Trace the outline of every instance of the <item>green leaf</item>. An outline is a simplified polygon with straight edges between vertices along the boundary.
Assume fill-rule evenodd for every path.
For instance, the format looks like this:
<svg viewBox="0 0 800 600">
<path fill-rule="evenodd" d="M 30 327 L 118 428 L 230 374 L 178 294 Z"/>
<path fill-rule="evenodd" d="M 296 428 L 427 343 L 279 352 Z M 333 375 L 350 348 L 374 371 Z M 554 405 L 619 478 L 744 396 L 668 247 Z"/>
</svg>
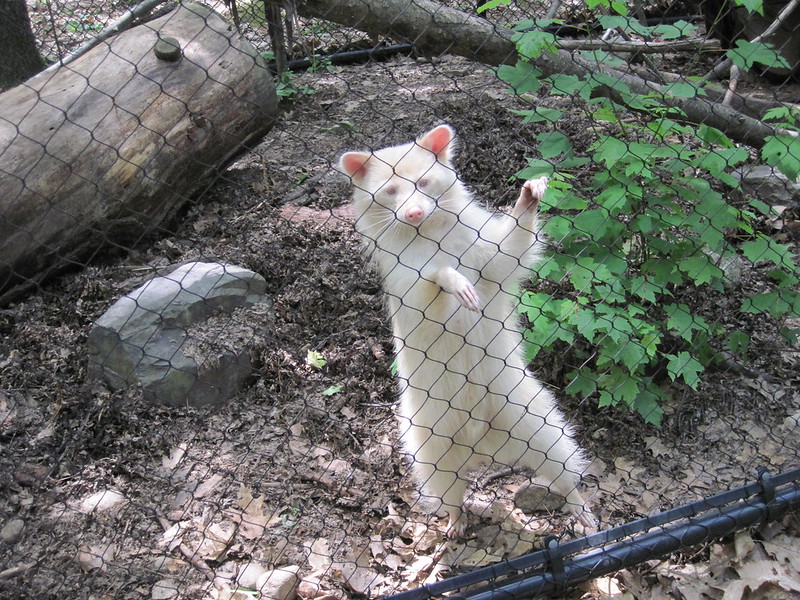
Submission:
<svg viewBox="0 0 800 600">
<path fill-rule="evenodd" d="M 796 328 L 790 328 L 783 326 L 780 329 L 781 334 L 785 341 L 792 346 L 796 346 L 800 340 L 800 329 Z"/>
<path fill-rule="evenodd" d="M 539 143 L 538 148 L 539 153 L 545 158 L 554 158 L 562 154 L 572 151 L 572 145 L 570 139 L 562 133 L 557 131 L 549 131 L 537 135 L 536 138 Z"/>
<path fill-rule="evenodd" d="M 755 295 L 744 300 L 741 307 L 742 312 L 749 313 L 769 313 L 773 318 L 780 319 L 787 315 L 800 316 L 800 294 L 791 290 L 779 289 L 779 290 Z"/>
<path fill-rule="evenodd" d="M 579 334 L 580 334 L 588 340 L 593 343 L 598 332 L 603 333 L 608 330 L 610 323 L 606 320 L 599 318 L 593 309 L 588 308 L 578 310 L 570 322 L 574 325 Z"/>
<path fill-rule="evenodd" d="M 571 236 L 573 232 L 572 220 L 564 215 L 552 215 L 554 216 L 549 216 L 542 228 L 547 237 L 557 242 L 561 242 Z"/>
<path fill-rule="evenodd" d="M 691 23 L 684 20 L 679 20 L 672 24 L 662 24 L 652 27 L 652 34 L 656 37 L 666 40 L 677 39 L 683 37 L 693 36 L 697 32 L 697 27 Z"/>
<path fill-rule="evenodd" d="M 746 360 L 748 356 L 750 337 L 745 333 L 739 330 L 735 330 L 729 334 L 726 341 L 726 345 L 732 353 Z"/>
<path fill-rule="evenodd" d="M 501 5 L 509 5 L 511 2 L 511 0 L 490 0 L 484 4 L 480 5 L 477 9 L 478 15 L 484 12 L 495 8 Z"/>
<path fill-rule="evenodd" d="M 745 257 L 753 263 L 758 263 L 764 261 L 769 261 L 779 266 L 792 270 L 796 270 L 795 259 L 791 246 L 779 243 L 768 237 L 759 233 L 757 238 L 743 243 L 740 248 Z"/>
<path fill-rule="evenodd" d="M 704 366 L 687 352 L 683 351 L 676 355 L 669 354 L 665 355 L 668 360 L 667 370 L 670 377 L 674 382 L 680 376 L 692 389 L 696 389 L 700 379 L 699 374 L 704 371 Z"/>
<path fill-rule="evenodd" d="M 626 336 L 618 343 L 609 339 L 608 343 L 604 343 L 599 350 L 601 356 L 609 362 L 614 363 L 622 363 L 631 373 L 635 373 L 643 366 L 650 362 L 646 349 L 633 337 Z"/>
<path fill-rule="evenodd" d="M 320 393 L 324 396 L 331 396 L 340 393 L 344 389 L 344 385 L 334 385 L 329 387 L 325 390 Z"/>
<path fill-rule="evenodd" d="M 773 206 L 753 197 L 747 199 L 749 205 L 765 216 L 769 216 L 778 213 Z"/>
<path fill-rule="evenodd" d="M 608 167 L 613 166 L 629 153 L 629 148 L 628 144 L 615 138 L 606 136 L 598 140 L 592 147 L 595 151 L 593 158 L 598 163 L 602 162 Z"/>
<path fill-rule="evenodd" d="M 706 95 L 705 90 L 701 87 L 687 81 L 680 81 L 679 81 L 666 85 L 664 89 L 665 93 L 675 97 L 686 98 L 693 98 L 699 95 Z"/>
<path fill-rule="evenodd" d="M 572 193 L 566 193 L 559 195 L 554 195 L 554 199 L 553 206 L 561 210 L 584 210 L 588 205 L 587 201 L 576 194 Z"/>
<path fill-rule="evenodd" d="M 511 110 L 512 113 L 523 117 L 522 123 L 538 123 L 542 122 L 551 123 L 556 123 L 561 117 L 564 111 L 538 106 L 528 110 Z"/>
<path fill-rule="evenodd" d="M 631 375 L 618 367 L 614 367 L 607 373 L 602 375 L 598 381 L 598 386 L 601 390 L 601 400 L 603 400 L 604 392 L 610 396 L 610 404 L 616 404 L 621 401 L 629 406 L 633 405 L 639 393 L 639 387 L 640 379 Z"/>
<path fill-rule="evenodd" d="M 721 279 L 725 273 L 718 267 L 714 265 L 708 256 L 704 254 L 698 254 L 679 261 L 678 263 L 679 269 L 693 279 L 695 283 L 699 285 Z"/>
<path fill-rule="evenodd" d="M 514 66 L 508 65 L 502 65 L 496 69 L 496 76 L 511 87 L 514 94 L 519 95 L 527 93 L 534 93 L 539 90 L 541 72 L 533 66 L 530 62 L 524 61 L 518 61 Z"/>
<path fill-rule="evenodd" d="M 701 123 L 697 130 L 697 137 L 708 144 L 721 146 L 724 148 L 734 148 L 735 146 L 725 133 L 718 129 Z"/>
<path fill-rule="evenodd" d="M 608 215 L 617 215 L 621 213 L 626 213 L 630 210 L 631 203 L 628 196 L 628 189 L 620 185 L 613 185 L 607 187 L 600 192 L 595 199 L 598 204 L 608 211 Z"/>
<path fill-rule="evenodd" d="M 644 37 L 651 38 L 653 28 L 642 25 L 638 19 L 619 15 L 600 15 L 598 19 L 603 29 L 620 29 L 624 31 L 631 32 Z"/>
<path fill-rule="evenodd" d="M 311 367 L 318 369 L 321 369 L 328 363 L 323 359 L 322 354 L 317 351 L 308 349 L 306 359 L 306 364 Z"/>
<path fill-rule="evenodd" d="M 550 75 L 547 79 L 550 83 L 551 88 L 550 92 L 555 95 L 561 95 L 578 96 L 588 101 L 591 91 L 591 87 L 588 82 L 574 75 L 560 74 Z"/>
<path fill-rule="evenodd" d="M 525 181 L 543 176 L 552 177 L 555 172 L 555 167 L 551 162 L 538 159 L 528 159 L 528 166 L 513 175 L 515 178 Z M 543 204 L 542 207 L 547 207 L 547 204 Z"/>
<path fill-rule="evenodd" d="M 726 52 L 726 56 L 732 60 L 737 66 L 745 70 L 750 70 L 755 63 L 760 63 L 770 67 L 776 67 L 791 68 L 784 57 L 774 50 L 772 45 L 764 42 L 753 42 L 740 39 L 735 41 L 736 47 L 731 49 Z"/>
<path fill-rule="evenodd" d="M 609 224 L 609 218 L 605 211 L 598 209 L 588 209 L 575 216 L 573 220 L 573 224 L 576 230 L 586 234 L 595 239 L 599 239 L 606 230 Z"/>
<path fill-rule="evenodd" d="M 648 380 L 642 389 L 640 385 L 640 391 L 634 401 L 633 406 L 636 411 L 644 418 L 645 422 L 658 427 L 660 426 L 663 414 L 663 410 L 660 405 L 664 395 L 662 391 Z"/>
<path fill-rule="evenodd" d="M 763 0 L 735 0 L 735 4 L 743 7 L 750 13 L 756 12 L 760 15 L 763 15 Z"/>
<path fill-rule="evenodd" d="M 765 138 L 765 143 L 761 150 L 761 155 L 764 161 L 771 166 L 776 167 L 792 181 L 796 181 L 800 175 L 800 137 L 784 136 L 780 135 Z"/>
<path fill-rule="evenodd" d="M 667 315 L 667 327 L 676 332 L 679 336 L 688 341 L 692 342 L 692 332 L 694 328 L 694 323 L 693 316 L 688 307 L 684 304 L 669 304 L 663 307 Z"/>
<path fill-rule="evenodd" d="M 649 278 L 641 276 L 636 276 L 630 280 L 629 286 L 632 293 L 642 299 L 655 304 L 657 301 L 658 296 L 669 293 L 663 286 L 653 283 Z"/>
<path fill-rule="evenodd" d="M 513 35 L 512 40 L 516 42 L 517 51 L 520 57 L 530 60 L 537 58 L 544 53 L 548 53 L 557 54 L 558 50 L 556 42 L 556 38 L 553 34 L 541 29 L 534 29 Z"/>
<path fill-rule="evenodd" d="M 764 121 L 773 120 L 781 121 L 791 125 L 795 125 L 797 121 L 798 115 L 797 111 L 787 106 L 782 106 L 773 108 L 767 110 L 762 118 Z"/>
<path fill-rule="evenodd" d="M 597 389 L 597 380 L 593 373 L 587 371 L 582 369 L 579 371 L 572 371 L 567 374 L 568 384 L 565 388 L 565 393 L 582 398 L 586 398 L 594 394 Z"/>
</svg>

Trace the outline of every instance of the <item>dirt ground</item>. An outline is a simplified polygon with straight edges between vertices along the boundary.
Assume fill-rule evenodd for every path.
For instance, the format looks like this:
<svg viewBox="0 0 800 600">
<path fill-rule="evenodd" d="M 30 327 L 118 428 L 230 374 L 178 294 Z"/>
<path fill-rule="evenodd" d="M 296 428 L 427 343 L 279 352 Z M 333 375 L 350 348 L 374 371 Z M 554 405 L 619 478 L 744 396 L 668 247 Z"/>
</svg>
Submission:
<svg viewBox="0 0 800 600">
<path fill-rule="evenodd" d="M 344 150 L 374 148 L 408 140 L 441 121 L 453 125 L 461 140 L 457 162 L 464 178 L 491 206 L 508 206 L 518 191 L 511 177 L 535 152 L 535 138 L 544 125 L 521 125 L 513 109 L 522 107 L 486 67 L 453 56 L 430 61 L 398 56 L 384 63 L 338 67 L 296 76 L 294 84 L 314 90 L 287 103 L 274 130 L 193 201 L 173 227 L 128 252 L 109 253 L 82 270 L 64 275 L 22 302 L 0 310 L 0 596 L 12 598 L 257 598 L 246 580 L 234 581 L 245 567 L 300 567 L 302 598 L 361 598 L 390 594 L 541 548 L 547 533 L 570 539 L 586 533 L 551 506 L 552 498 L 511 502 L 525 478 L 509 473 L 480 482 L 469 500 L 470 524 L 465 540 L 447 541 L 443 521 L 423 512 L 396 441 L 391 338 L 377 280 L 360 252 L 348 204 L 348 182 L 331 169 Z M 800 466 L 798 349 L 781 344 L 773 324 L 735 315 L 749 278 L 725 297 L 686 297 L 709 317 L 736 324 L 752 334 L 751 364 L 710 373 L 697 392 L 676 387 L 660 430 L 643 424 L 638 416 L 562 397 L 562 405 L 594 463 L 584 485 L 604 529 L 753 481 L 760 466 L 776 473 Z M 265 277 L 272 305 L 263 340 L 251 350 L 258 367 L 248 387 L 224 405 L 205 410 L 167 408 L 146 403 L 137 389 L 117 393 L 87 378 L 86 339 L 92 324 L 114 301 L 144 281 L 190 260 L 218 260 L 252 269 Z M 737 536 L 685 550 L 570 591 L 563 597 L 690 598 L 800 597 L 800 565 L 796 515 Z M 569 99 L 541 96 L 535 101 L 574 112 L 562 131 L 579 142 L 590 143 L 589 124 L 580 106 Z M 533 366 L 542 379 L 557 387 L 568 369 L 567 354 Z"/>
</svg>

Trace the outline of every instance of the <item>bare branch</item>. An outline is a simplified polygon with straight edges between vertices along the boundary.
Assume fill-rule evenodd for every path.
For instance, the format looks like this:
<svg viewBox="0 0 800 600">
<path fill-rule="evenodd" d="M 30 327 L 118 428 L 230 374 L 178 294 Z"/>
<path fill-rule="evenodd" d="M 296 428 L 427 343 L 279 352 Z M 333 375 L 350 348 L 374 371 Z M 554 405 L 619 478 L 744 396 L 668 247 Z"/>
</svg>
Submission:
<svg viewBox="0 0 800 600">
<path fill-rule="evenodd" d="M 680 40 L 665 42 L 591 39 L 581 40 L 558 40 L 557 44 L 559 48 L 570 51 L 581 50 L 603 50 L 609 52 L 620 52 L 657 53 L 688 51 L 721 51 L 719 40 L 708 40 L 700 38 Z"/>
</svg>

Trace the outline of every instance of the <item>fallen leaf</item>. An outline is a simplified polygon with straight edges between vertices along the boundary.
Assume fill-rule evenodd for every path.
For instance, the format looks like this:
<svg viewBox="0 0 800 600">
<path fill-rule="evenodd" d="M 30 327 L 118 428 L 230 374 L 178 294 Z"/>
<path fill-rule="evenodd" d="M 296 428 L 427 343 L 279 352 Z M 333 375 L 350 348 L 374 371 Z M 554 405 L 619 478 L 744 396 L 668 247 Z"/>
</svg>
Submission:
<svg viewBox="0 0 800 600">
<path fill-rule="evenodd" d="M 116 547 L 112 544 L 101 546 L 89 546 L 85 544 L 81 544 L 78 549 L 76 559 L 80 567 L 84 572 L 88 572 L 98 569 L 105 569 L 107 563 L 113 561 L 116 554 Z"/>
<path fill-rule="evenodd" d="M 233 525 L 224 526 L 221 524 L 214 523 L 201 532 L 202 537 L 199 546 L 196 551 L 198 555 L 205 559 L 216 560 L 220 558 L 228 549 L 234 536 L 236 529 Z"/>
<path fill-rule="evenodd" d="M 202 482 L 195 490 L 193 495 L 195 499 L 203 498 L 209 495 L 219 484 L 224 478 L 218 474 L 214 474 Z"/>
<path fill-rule="evenodd" d="M 231 510 L 233 520 L 239 525 L 239 533 L 244 539 L 252 540 L 261 538 L 270 524 L 275 522 L 276 518 L 274 512 L 265 506 L 263 497 L 253 498 L 251 490 L 241 485 L 236 503 L 243 509 L 244 513 L 237 513 Z"/>
<path fill-rule="evenodd" d="M 94 512 L 102 512 L 108 510 L 128 501 L 123 494 L 115 490 L 103 490 L 91 495 L 83 500 L 80 505 L 80 511 L 88 514 Z"/>
<path fill-rule="evenodd" d="M 325 538 L 316 538 L 309 548 L 308 563 L 315 571 L 325 571 L 330 567 L 332 560 L 329 540 Z"/>
<path fill-rule="evenodd" d="M 174 470 L 183 458 L 187 449 L 187 444 L 183 442 L 172 449 L 169 456 L 162 456 L 162 467 L 167 470 L 170 471 Z"/>
</svg>

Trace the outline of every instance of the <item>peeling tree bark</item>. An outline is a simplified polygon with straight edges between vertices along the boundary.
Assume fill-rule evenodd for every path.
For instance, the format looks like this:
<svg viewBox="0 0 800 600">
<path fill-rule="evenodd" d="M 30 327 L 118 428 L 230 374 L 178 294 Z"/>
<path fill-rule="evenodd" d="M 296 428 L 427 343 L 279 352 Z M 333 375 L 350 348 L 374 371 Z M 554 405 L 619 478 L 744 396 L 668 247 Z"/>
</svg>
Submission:
<svg viewBox="0 0 800 600">
<path fill-rule="evenodd" d="M 105 247 L 129 247 L 142 238 L 160 231 L 198 189 L 234 158 L 261 140 L 277 118 L 278 101 L 271 75 L 256 50 L 211 10 L 188 2 L 163 17 L 115 36 L 64 66 L 40 74 L 0 96 L 0 306 L 33 286 L 69 267 L 81 266 Z M 165 43 L 165 36 L 176 39 L 180 49 Z"/>
<path fill-rule="evenodd" d="M 491 23 L 486 20 L 440 4 L 431 0 L 298 0 L 297 11 L 303 16 L 320 18 L 360 29 L 374 35 L 387 35 L 399 40 L 411 43 L 420 51 L 428 55 L 455 54 L 490 65 L 513 64 L 518 59 L 511 29 Z M 663 86 L 588 60 L 562 49 L 555 54 L 544 54 L 531 62 L 546 75 L 567 74 L 589 79 L 602 75 L 616 80 L 614 85 L 601 85 L 596 92 L 623 104 L 625 88 L 636 94 L 655 94 L 665 106 L 674 112 L 675 117 L 691 123 L 708 125 L 722 130 L 732 139 L 757 148 L 763 145 L 766 137 L 782 132 L 774 127 L 729 107 L 702 97 L 682 98 L 670 95 Z"/>
</svg>

